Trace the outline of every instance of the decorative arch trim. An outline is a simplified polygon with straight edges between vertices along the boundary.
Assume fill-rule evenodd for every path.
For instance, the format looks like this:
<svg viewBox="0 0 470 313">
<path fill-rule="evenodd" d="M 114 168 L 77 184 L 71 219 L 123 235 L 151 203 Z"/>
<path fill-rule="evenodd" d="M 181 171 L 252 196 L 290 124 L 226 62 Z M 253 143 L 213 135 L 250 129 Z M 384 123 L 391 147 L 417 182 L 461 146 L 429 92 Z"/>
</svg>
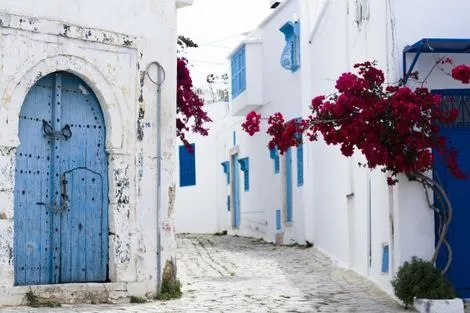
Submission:
<svg viewBox="0 0 470 313">
<path fill-rule="evenodd" d="M 92 89 L 99 101 L 104 117 L 106 128 L 106 150 L 119 150 L 123 148 L 124 134 L 124 130 L 122 110 L 124 104 L 124 100 L 114 93 L 112 86 L 103 74 L 93 65 L 81 57 L 70 55 L 56 55 L 56 56 L 45 58 L 32 67 L 21 71 L 16 76 L 18 79 L 13 80 L 5 90 L 2 102 L 7 104 L 7 112 L 6 123 L 10 125 L 6 140 L 9 145 L 16 146 L 19 144 L 18 133 L 18 117 L 25 98 L 32 86 L 40 79 L 48 74 L 59 71 L 64 71 L 72 73 L 80 78 Z"/>
</svg>

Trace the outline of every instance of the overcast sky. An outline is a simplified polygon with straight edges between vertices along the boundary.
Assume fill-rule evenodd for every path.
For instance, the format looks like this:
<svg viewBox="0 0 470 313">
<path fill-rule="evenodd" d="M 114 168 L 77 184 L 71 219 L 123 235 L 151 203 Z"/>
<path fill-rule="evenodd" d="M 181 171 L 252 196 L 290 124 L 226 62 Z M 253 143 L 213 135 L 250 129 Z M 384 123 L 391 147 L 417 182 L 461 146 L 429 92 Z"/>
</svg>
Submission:
<svg viewBox="0 0 470 313">
<path fill-rule="evenodd" d="M 178 34 L 189 37 L 199 45 L 199 48 L 189 50 L 187 56 L 192 66 L 191 71 L 195 87 L 199 87 L 205 83 L 206 76 L 211 73 L 217 74 L 221 74 L 228 71 L 228 65 L 227 56 L 231 51 L 243 38 L 242 33 L 250 31 L 256 27 L 270 12 L 269 5 L 269 0 L 194 0 L 194 4 L 189 7 L 178 10 Z"/>
</svg>

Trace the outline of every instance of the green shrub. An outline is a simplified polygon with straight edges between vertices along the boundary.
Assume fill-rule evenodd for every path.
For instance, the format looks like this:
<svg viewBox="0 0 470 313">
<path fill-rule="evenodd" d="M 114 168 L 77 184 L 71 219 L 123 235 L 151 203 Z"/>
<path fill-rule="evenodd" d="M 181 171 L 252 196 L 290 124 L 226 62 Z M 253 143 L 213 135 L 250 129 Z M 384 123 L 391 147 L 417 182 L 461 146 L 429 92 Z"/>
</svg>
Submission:
<svg viewBox="0 0 470 313">
<path fill-rule="evenodd" d="M 182 294 L 181 288 L 181 284 L 179 280 L 172 279 L 168 280 L 164 280 L 162 283 L 161 292 L 157 295 L 156 299 L 165 301 L 168 300 L 177 299 L 181 298 Z"/>
<path fill-rule="evenodd" d="M 139 304 L 148 302 L 146 298 L 135 296 L 131 296 L 130 299 L 130 303 L 137 304 L 135 303 Z"/>
<path fill-rule="evenodd" d="M 393 279 L 391 283 L 393 287 L 395 295 L 405 304 L 406 308 L 413 303 L 414 297 L 426 299 L 452 299 L 456 297 L 455 289 L 452 286 L 444 277 L 440 271 L 434 267 L 432 263 L 423 260 L 413 256 L 411 262 L 405 262 L 399 269 L 397 274 Z"/>
</svg>

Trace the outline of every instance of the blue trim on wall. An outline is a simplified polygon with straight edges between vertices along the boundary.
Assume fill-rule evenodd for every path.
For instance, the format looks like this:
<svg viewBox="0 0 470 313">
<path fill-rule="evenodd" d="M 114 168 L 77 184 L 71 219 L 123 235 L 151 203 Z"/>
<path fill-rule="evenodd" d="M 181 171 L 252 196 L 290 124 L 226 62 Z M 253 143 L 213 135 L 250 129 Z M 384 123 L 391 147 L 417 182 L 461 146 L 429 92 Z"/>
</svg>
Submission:
<svg viewBox="0 0 470 313">
<path fill-rule="evenodd" d="M 231 60 L 231 83 L 232 99 L 236 98 L 240 94 L 246 89 L 246 61 L 245 46 L 243 46 L 232 55 Z"/>
<path fill-rule="evenodd" d="M 277 174 L 279 173 L 280 169 L 280 164 L 279 153 L 277 149 L 275 148 L 270 150 L 270 158 L 273 159 L 274 163 L 274 173 Z"/>
<path fill-rule="evenodd" d="M 303 155 L 303 144 L 299 144 L 301 145 L 297 146 L 297 186 L 299 187 L 303 186 L 304 180 L 304 174 Z"/>
<path fill-rule="evenodd" d="M 179 168 L 180 186 L 183 187 L 188 186 L 192 186 L 196 185 L 196 174 L 195 151 L 195 144 L 190 144 L 191 148 L 189 149 L 184 145 L 179 146 Z"/>
<path fill-rule="evenodd" d="M 248 157 L 244 157 L 246 158 L 239 159 L 240 167 L 241 171 L 243 171 L 244 175 L 244 191 L 249 191 L 249 159 Z"/>
<path fill-rule="evenodd" d="M 286 186 L 285 184 L 286 190 L 286 222 L 292 222 L 293 218 L 293 200 L 292 167 L 292 152 L 290 147 L 286 152 L 285 155 L 285 159 L 286 169 L 285 173 L 286 177 Z"/>
<path fill-rule="evenodd" d="M 231 206 L 233 209 L 233 215 L 232 226 L 235 228 L 239 229 L 240 227 L 240 221 L 241 217 L 240 212 L 240 196 L 239 183 L 240 185 L 239 178 L 239 173 L 238 169 L 239 165 L 238 158 L 238 154 L 233 154 L 231 158 L 232 159 L 233 169 L 232 168 L 233 178 L 232 182 L 233 184 L 232 188 L 233 192 L 233 201 Z"/>
<path fill-rule="evenodd" d="M 236 131 L 233 131 L 233 146 L 236 146 L 237 142 L 236 137 Z"/>
<path fill-rule="evenodd" d="M 221 165 L 223 166 L 223 170 L 226 175 L 226 180 L 227 186 L 230 182 L 230 165 L 229 161 L 224 161 L 226 162 L 222 162 Z"/>
<path fill-rule="evenodd" d="M 382 247 L 382 265 L 381 269 L 382 273 L 389 273 L 389 246 L 388 244 L 384 244 Z"/>
<path fill-rule="evenodd" d="M 279 30 L 285 35 L 286 44 L 283 50 L 280 61 L 282 67 L 293 72 L 297 71 L 300 67 L 300 23 L 297 21 L 293 22 L 289 21 L 282 26 Z"/>
<path fill-rule="evenodd" d="M 281 210 L 276 210 L 275 214 L 276 222 L 276 230 L 280 230 L 281 228 Z"/>
<path fill-rule="evenodd" d="M 227 211 L 230 211 L 230 195 L 227 195 L 227 204 L 226 202 L 227 207 Z"/>
</svg>

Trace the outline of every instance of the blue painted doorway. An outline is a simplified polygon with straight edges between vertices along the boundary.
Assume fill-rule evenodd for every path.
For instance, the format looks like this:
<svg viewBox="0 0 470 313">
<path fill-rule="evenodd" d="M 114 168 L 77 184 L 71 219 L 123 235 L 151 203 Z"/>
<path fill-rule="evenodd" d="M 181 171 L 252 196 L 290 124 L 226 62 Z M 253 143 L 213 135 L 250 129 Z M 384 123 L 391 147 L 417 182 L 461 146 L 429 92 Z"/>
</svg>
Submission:
<svg viewBox="0 0 470 313">
<path fill-rule="evenodd" d="M 439 154 L 435 152 L 434 179 L 438 180 L 444 187 L 453 206 L 453 216 L 450 225 L 448 235 L 448 240 L 452 248 L 452 262 L 446 277 L 452 282 L 460 297 L 466 298 L 470 298 L 470 271 L 467 270 L 470 263 L 470 229 L 468 226 L 470 219 L 470 211 L 468 207 L 468 199 L 467 197 L 470 193 L 470 180 L 460 180 L 453 177 L 449 172 Z M 441 126 L 441 134 L 447 137 L 449 144 L 459 150 L 458 161 L 463 171 L 470 175 L 470 90 L 460 89 L 457 90 L 435 90 L 432 92 L 443 95 L 441 105 L 445 111 L 455 108 L 459 108 L 459 115 L 456 121 L 452 125 L 446 126 Z M 436 263 L 437 267 L 443 269 L 447 262 L 448 253 L 444 245 L 441 249 Z M 436 229 L 438 226 L 438 216 L 436 216 Z M 439 206 L 439 201 L 435 198 L 435 204 Z M 436 230 L 436 241 L 438 235 Z"/>
<path fill-rule="evenodd" d="M 15 285 L 52 284 L 78 282 L 99 282 L 107 280 L 108 248 L 108 176 L 107 155 L 105 151 L 105 125 L 100 105 L 92 90 L 79 78 L 67 72 L 56 72 L 41 78 L 30 90 L 24 101 L 19 118 L 19 134 L 20 144 L 17 149 L 15 179 L 14 251 Z"/>
<path fill-rule="evenodd" d="M 231 171 L 232 175 L 232 209 L 232 227 L 238 229 L 240 228 L 240 184 L 238 154 L 233 154 L 231 158 L 232 163 L 232 167 Z"/>
</svg>

